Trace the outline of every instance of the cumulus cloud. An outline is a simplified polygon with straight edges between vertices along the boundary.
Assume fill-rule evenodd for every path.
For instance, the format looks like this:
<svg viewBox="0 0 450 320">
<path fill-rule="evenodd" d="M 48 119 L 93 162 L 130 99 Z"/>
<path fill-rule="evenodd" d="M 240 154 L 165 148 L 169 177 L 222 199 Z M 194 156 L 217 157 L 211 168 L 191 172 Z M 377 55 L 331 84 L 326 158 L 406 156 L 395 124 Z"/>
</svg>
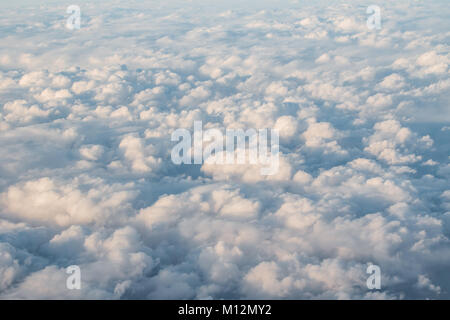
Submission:
<svg viewBox="0 0 450 320">
<path fill-rule="evenodd" d="M 100 219 L 105 220 L 111 218 L 110 215 L 121 206 L 129 206 L 127 200 L 132 197 L 133 193 L 116 185 L 102 185 L 101 181 L 94 181 L 95 188 L 91 189 L 86 192 L 82 192 L 77 186 L 82 182 L 76 179 L 69 183 L 57 182 L 50 178 L 46 177 L 36 180 L 27 181 L 23 184 L 15 185 L 8 188 L 5 192 L 1 194 L 1 202 L 4 209 L 2 216 L 15 220 L 19 220 L 33 224 L 55 224 L 60 226 L 64 226 L 82 224 L 88 224 Z"/>
<path fill-rule="evenodd" d="M 428 136 L 424 136 L 420 138 L 409 129 L 401 126 L 399 122 L 395 120 L 388 120 L 374 124 L 374 131 L 375 130 L 374 134 L 366 139 L 368 145 L 364 150 L 391 164 L 395 164 L 416 162 L 422 159 L 422 155 L 418 155 L 408 152 L 410 148 L 430 148 L 433 144 L 433 140 Z"/>
<path fill-rule="evenodd" d="M 7 27 L 0 30 L 0 281 L 0 299 L 269 299 L 356 299 L 449 298 L 450 193 L 448 79 L 449 54 L 445 31 L 447 7 L 434 0 L 424 3 L 381 1 L 382 27 L 378 31 L 367 28 L 365 7 L 358 3 L 308 4 L 291 1 L 267 1 L 249 4 L 220 3 L 212 8 L 196 0 L 189 4 L 176 0 L 153 7 L 144 2 L 132 1 L 111 6 L 109 1 L 82 6 L 81 30 L 65 30 L 65 5 L 25 5 L 0 11 L 1 20 Z M 279 156 L 274 175 L 260 174 L 270 163 L 250 163 L 248 153 L 243 164 L 221 164 L 208 161 L 190 165 L 171 162 L 171 134 L 180 127 L 192 133 L 195 121 L 202 121 L 203 129 L 276 129 L 279 134 Z M 368 290 L 366 269 L 371 263 L 381 267 L 382 290 Z M 67 290 L 67 266 L 81 267 L 81 290 Z M 233 158 L 243 148 L 232 151 Z M 214 155 L 227 156 L 226 150 Z"/>
</svg>

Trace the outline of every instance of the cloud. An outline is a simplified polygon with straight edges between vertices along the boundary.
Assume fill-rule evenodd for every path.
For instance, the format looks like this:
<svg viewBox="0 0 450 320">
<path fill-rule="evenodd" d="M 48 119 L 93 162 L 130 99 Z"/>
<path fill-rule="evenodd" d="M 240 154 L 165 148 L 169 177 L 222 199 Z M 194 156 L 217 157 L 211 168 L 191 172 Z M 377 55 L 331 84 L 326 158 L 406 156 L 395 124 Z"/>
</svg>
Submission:
<svg viewBox="0 0 450 320">
<path fill-rule="evenodd" d="M 447 275 L 450 258 L 449 138 L 448 79 L 449 53 L 445 43 L 448 9 L 437 1 L 421 3 L 381 1 L 382 27 L 378 30 L 367 29 L 365 7 L 355 3 L 300 4 L 290 1 L 243 3 L 219 3 L 212 7 L 195 0 L 188 5 L 173 0 L 154 8 L 143 2 L 82 5 L 81 30 L 65 29 L 65 6 L 24 4 L 0 12 L 4 27 L 0 31 L 0 253 L 0 299 L 448 299 L 450 284 Z M 218 164 L 207 161 L 194 165 L 176 164 L 171 161 L 171 134 L 177 129 L 193 130 L 194 121 L 202 121 L 203 129 L 277 129 L 280 135 L 279 158 L 273 175 L 260 174 L 269 163 Z M 367 265 L 378 264 L 382 274 L 382 290 L 367 289 Z M 67 290 L 67 266 L 80 266 L 82 290 Z"/>
<path fill-rule="evenodd" d="M 375 133 L 366 140 L 368 144 L 365 150 L 383 160 L 391 164 L 396 164 L 416 162 L 422 159 L 422 156 L 407 152 L 411 145 L 412 146 L 423 147 L 428 148 L 432 146 L 433 141 L 429 136 L 425 136 L 419 139 L 410 129 L 401 126 L 399 122 L 395 120 L 387 120 L 374 125 Z"/>
<path fill-rule="evenodd" d="M 25 183 L 12 186 L 1 194 L 1 202 L 4 209 L 1 216 L 14 220 L 20 220 L 28 223 L 35 224 L 66 226 L 75 224 L 88 224 L 100 220 L 110 219 L 113 213 L 122 206 L 126 209 L 128 199 L 133 196 L 133 193 L 126 190 L 122 190 L 119 185 L 113 185 L 109 186 L 94 182 L 98 190 L 92 189 L 87 193 L 80 190 L 78 186 L 80 182 L 76 179 L 68 183 L 59 182 L 47 177 L 36 180 L 32 180 Z"/>
</svg>

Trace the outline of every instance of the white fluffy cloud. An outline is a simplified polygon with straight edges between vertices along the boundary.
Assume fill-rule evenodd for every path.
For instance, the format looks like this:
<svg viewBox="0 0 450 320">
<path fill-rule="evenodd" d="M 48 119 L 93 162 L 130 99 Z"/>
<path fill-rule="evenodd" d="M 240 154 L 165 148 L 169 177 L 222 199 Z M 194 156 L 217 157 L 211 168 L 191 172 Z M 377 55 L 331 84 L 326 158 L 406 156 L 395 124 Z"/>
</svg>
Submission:
<svg viewBox="0 0 450 320">
<path fill-rule="evenodd" d="M 381 1 L 381 30 L 367 29 L 365 5 L 322 2 L 313 5 L 292 1 L 263 1 L 251 4 L 220 1 L 214 8 L 196 0 L 191 3 L 175 0 L 154 7 L 136 0 L 111 6 L 109 1 L 81 5 L 81 30 L 65 29 L 66 9 L 63 4 L 25 5 L 0 11 L 4 27 L 0 31 L 0 288 L 0 298 L 27 299 L 187 299 L 234 298 L 357 299 L 449 298 L 450 193 L 448 79 L 449 53 L 445 30 L 449 8 L 436 1 L 421 3 Z M 217 164 L 175 165 L 171 160 L 171 133 L 180 127 L 193 131 L 194 121 L 202 121 L 203 128 L 277 129 L 280 136 L 280 155 L 277 174 L 261 176 L 262 164 Z M 79 265 L 82 275 L 82 290 L 66 289 L 66 266 Z M 366 287 L 368 264 L 381 266 L 382 290 L 372 291 Z"/>
</svg>

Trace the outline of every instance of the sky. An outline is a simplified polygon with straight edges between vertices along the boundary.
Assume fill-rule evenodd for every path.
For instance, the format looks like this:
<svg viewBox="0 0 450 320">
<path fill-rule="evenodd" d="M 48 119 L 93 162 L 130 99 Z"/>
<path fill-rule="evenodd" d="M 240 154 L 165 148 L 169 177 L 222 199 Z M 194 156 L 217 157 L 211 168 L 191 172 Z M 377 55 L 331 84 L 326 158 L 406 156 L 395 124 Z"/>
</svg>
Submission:
<svg viewBox="0 0 450 320">
<path fill-rule="evenodd" d="M 1 2 L 0 8 L 0 299 L 450 299 L 450 146 L 449 69 L 450 9 L 447 1 L 247 1 L 38 1 Z M 279 166 L 275 175 L 262 175 L 258 164 L 176 164 L 171 160 L 172 133 L 178 129 L 192 131 L 197 120 L 207 129 L 275 129 L 279 134 Z M 81 289 L 67 288 L 67 267 L 76 265 L 81 273 Z M 368 265 L 380 267 L 381 289 L 367 287 Z M 369 28 L 367 8 L 372 5 L 380 7 L 380 28 Z M 71 4 L 80 7 L 80 28 L 66 28 Z"/>
</svg>

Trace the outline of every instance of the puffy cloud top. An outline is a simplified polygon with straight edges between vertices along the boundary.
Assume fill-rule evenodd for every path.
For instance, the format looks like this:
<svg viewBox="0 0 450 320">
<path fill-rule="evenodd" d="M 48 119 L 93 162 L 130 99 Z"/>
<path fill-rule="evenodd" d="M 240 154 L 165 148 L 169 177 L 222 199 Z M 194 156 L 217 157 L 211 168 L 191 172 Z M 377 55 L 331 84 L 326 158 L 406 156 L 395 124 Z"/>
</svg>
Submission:
<svg viewBox="0 0 450 320">
<path fill-rule="evenodd" d="M 176 0 L 153 6 L 141 1 L 129 1 L 118 4 L 107 1 L 81 4 L 81 30 L 66 29 L 66 6 L 55 2 L 29 5 L 2 3 L 0 41 L 0 299 L 231 299 L 254 298 L 325 299 L 355 299 L 450 298 L 450 235 L 450 123 L 448 66 L 450 62 L 446 29 L 450 8 L 438 2 L 380 1 L 382 29 L 368 29 L 366 8 L 360 3 L 319 2 L 311 5 L 294 1 L 264 1 L 248 3 L 220 1 L 212 7 L 198 0 L 187 3 Z M 262 176 L 260 163 L 175 165 L 171 160 L 171 133 L 180 127 L 192 131 L 195 121 L 201 121 L 205 129 L 277 129 L 280 137 L 278 173 Z M 66 289 L 66 267 L 76 264 L 81 269 L 82 290 Z M 369 264 L 379 265 L 382 275 L 382 290 L 368 290 L 366 269 Z"/>
</svg>

